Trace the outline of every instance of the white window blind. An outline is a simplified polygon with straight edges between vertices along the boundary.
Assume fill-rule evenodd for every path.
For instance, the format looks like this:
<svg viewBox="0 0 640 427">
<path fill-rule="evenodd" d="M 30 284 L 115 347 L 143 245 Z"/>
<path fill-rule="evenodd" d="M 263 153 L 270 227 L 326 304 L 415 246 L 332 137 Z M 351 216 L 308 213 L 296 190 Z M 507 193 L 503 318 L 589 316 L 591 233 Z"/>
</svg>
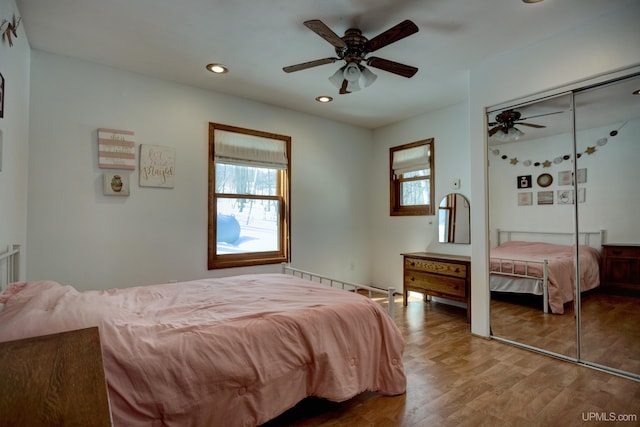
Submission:
<svg viewBox="0 0 640 427">
<path fill-rule="evenodd" d="M 288 164 L 286 149 L 286 142 L 282 140 L 262 137 L 215 129 L 214 134 L 214 150 L 216 162 L 240 165 L 282 169 L 286 169 Z"/>
<path fill-rule="evenodd" d="M 394 151 L 393 154 L 392 168 L 395 175 L 400 175 L 406 173 L 425 169 L 429 169 L 429 161 L 428 156 L 430 144 L 426 144 L 415 147 Z"/>
</svg>

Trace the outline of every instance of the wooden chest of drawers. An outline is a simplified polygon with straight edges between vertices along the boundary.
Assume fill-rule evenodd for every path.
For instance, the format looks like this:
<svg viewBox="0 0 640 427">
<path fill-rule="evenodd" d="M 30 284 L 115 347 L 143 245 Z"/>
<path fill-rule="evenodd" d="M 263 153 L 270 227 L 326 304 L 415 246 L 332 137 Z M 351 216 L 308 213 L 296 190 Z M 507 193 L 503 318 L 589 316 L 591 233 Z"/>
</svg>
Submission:
<svg viewBox="0 0 640 427">
<path fill-rule="evenodd" d="M 423 252 L 401 254 L 404 258 L 403 277 L 403 304 L 407 306 L 407 297 L 409 291 L 422 293 L 426 296 L 434 296 L 467 304 L 467 319 L 470 320 L 470 311 L 471 307 L 470 296 L 470 258 L 466 256 L 448 255 Z"/>
<path fill-rule="evenodd" d="M 603 244 L 603 256 L 601 281 L 604 288 L 614 290 L 625 290 L 640 293 L 640 244 Z"/>
</svg>

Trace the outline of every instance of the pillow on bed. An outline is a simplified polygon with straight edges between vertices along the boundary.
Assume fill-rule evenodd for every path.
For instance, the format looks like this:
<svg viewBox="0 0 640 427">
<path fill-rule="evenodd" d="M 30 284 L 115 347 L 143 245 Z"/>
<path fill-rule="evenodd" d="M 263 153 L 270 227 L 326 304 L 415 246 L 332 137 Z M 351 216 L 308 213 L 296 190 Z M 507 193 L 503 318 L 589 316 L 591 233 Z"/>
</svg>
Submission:
<svg viewBox="0 0 640 427">
<path fill-rule="evenodd" d="M 2 305 L 1 311 L 4 306 L 11 296 L 15 295 L 22 290 L 26 286 L 26 282 L 15 282 L 17 283 L 12 283 L 8 285 L 8 286 L 2 294 L 0 294 L 0 304 Z"/>
</svg>

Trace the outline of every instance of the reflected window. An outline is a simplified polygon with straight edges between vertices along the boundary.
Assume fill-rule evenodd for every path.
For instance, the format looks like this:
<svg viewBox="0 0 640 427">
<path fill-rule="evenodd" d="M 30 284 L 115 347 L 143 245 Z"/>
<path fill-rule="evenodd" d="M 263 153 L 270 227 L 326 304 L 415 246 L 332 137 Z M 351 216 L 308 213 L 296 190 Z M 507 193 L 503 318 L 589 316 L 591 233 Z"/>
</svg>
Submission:
<svg viewBox="0 0 640 427">
<path fill-rule="evenodd" d="M 433 176 L 434 154 L 434 139 L 428 139 L 390 148 L 390 212 L 391 216 L 412 215 L 434 215 L 434 181 Z"/>
</svg>

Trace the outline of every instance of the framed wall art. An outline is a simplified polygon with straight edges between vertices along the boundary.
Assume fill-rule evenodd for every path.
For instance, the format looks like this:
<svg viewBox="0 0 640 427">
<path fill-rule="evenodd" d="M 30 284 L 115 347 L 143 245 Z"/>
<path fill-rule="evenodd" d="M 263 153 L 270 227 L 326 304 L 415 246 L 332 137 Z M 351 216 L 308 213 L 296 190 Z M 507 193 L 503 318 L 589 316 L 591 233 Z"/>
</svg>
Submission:
<svg viewBox="0 0 640 427">
<path fill-rule="evenodd" d="M 537 194 L 537 204 L 540 205 L 549 205 L 553 204 L 554 196 L 554 195 L 553 191 L 539 191 Z"/>
<path fill-rule="evenodd" d="M 517 188 L 521 189 L 522 188 L 531 188 L 532 186 L 532 176 L 530 175 L 526 175 L 522 176 L 518 176 L 517 179 Z"/>
<path fill-rule="evenodd" d="M 532 201 L 533 197 L 532 196 L 532 192 L 522 192 L 518 193 L 518 204 L 519 206 L 523 206 L 532 205 Z"/>
<path fill-rule="evenodd" d="M 129 174 L 127 174 L 120 172 L 115 173 L 103 173 L 103 194 L 106 196 L 129 196 L 130 192 Z"/>
<path fill-rule="evenodd" d="M 175 163 L 175 158 L 176 152 L 175 148 L 152 145 L 140 144 L 140 162 L 139 185 L 143 186 L 151 187 L 174 188 Z"/>
<path fill-rule="evenodd" d="M 99 168 L 135 170 L 135 139 L 134 132 L 125 130 L 107 129 L 102 128 L 98 130 L 98 144 Z"/>
</svg>

